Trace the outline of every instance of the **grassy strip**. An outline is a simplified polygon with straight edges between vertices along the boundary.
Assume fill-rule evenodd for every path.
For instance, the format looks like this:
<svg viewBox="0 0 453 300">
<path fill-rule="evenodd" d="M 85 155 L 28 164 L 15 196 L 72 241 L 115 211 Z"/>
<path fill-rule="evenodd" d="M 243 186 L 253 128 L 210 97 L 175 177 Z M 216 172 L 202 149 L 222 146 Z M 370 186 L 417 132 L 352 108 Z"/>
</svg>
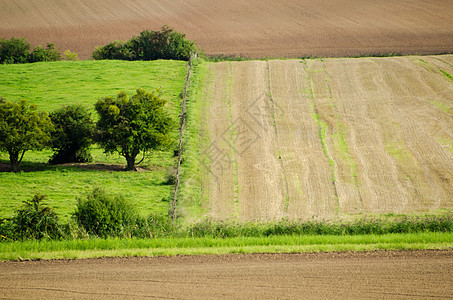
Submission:
<svg viewBox="0 0 453 300">
<path fill-rule="evenodd" d="M 448 78 L 452 80 L 453 80 L 453 76 L 447 72 L 441 69 L 439 71 Z"/>
<path fill-rule="evenodd" d="M 206 125 L 206 120 L 208 105 L 202 101 L 206 96 L 206 80 L 210 75 L 207 64 L 200 60 L 194 60 L 193 65 L 193 75 L 191 78 L 187 103 L 187 126 L 184 134 L 183 153 L 183 160 L 181 178 L 181 183 L 178 196 L 177 213 L 178 216 L 184 216 L 187 221 L 192 221 L 192 218 L 197 219 L 205 213 L 203 209 L 203 203 L 206 199 L 206 195 L 204 194 L 202 185 L 203 177 L 207 176 L 204 159 L 202 155 L 202 145 L 207 144 Z"/>
<path fill-rule="evenodd" d="M 371 235 L 342 236 L 324 235 L 297 235 L 258 237 L 241 237 L 221 239 L 209 237 L 197 238 L 171 238 L 149 239 L 100 239 L 53 241 L 47 240 L 43 241 L 9 242 L 0 243 L 0 260 L 69 259 L 107 257 L 162 256 L 185 255 L 251 253 L 286 253 L 309 252 L 344 251 L 400 250 L 419 249 L 445 249 L 453 247 L 453 233 L 426 233 Z"/>
</svg>

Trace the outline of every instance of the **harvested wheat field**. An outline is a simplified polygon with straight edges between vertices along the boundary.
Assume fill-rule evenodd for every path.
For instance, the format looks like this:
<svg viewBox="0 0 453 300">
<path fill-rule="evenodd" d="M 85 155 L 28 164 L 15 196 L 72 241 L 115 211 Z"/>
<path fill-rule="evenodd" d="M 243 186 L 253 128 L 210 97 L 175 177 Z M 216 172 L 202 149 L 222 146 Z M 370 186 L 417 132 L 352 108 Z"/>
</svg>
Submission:
<svg viewBox="0 0 453 300">
<path fill-rule="evenodd" d="M 206 80 L 205 101 L 209 106 L 208 129 L 209 141 L 202 152 L 208 154 L 216 150 L 216 156 L 209 156 L 208 174 L 203 185 L 209 201 L 207 205 L 211 217 L 218 219 L 266 220 L 286 217 L 292 219 L 308 219 L 312 218 L 331 219 L 364 213 L 398 213 L 431 212 L 453 208 L 453 80 L 448 75 L 453 73 L 453 55 L 440 56 L 381 58 L 249 61 L 212 63 Z"/>
<path fill-rule="evenodd" d="M 382 53 L 425 54 L 451 53 L 453 49 L 453 2 L 449 0 L 406 0 L 398 1 L 386 0 L 376 1 L 332 0 L 324 1 L 292 0 L 279 1 L 265 0 L 234 0 L 230 1 L 212 0 L 105 0 L 101 1 L 87 0 L 0 0 L 0 37 L 26 37 L 33 45 L 55 43 L 58 49 L 75 51 L 83 59 L 90 57 L 95 47 L 119 39 L 126 40 L 146 29 L 158 30 L 164 23 L 184 33 L 209 54 L 238 55 L 257 57 L 347 56 Z"/>
</svg>

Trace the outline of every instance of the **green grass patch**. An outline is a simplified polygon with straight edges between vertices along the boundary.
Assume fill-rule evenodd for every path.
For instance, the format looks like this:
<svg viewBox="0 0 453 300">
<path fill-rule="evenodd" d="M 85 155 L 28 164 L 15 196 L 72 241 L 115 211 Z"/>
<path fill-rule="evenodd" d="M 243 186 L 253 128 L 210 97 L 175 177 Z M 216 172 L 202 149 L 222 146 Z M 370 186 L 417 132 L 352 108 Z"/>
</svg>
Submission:
<svg viewBox="0 0 453 300">
<path fill-rule="evenodd" d="M 106 61 L 69 61 L 8 65 L 0 65 L 0 97 L 14 101 L 21 98 L 37 105 L 39 110 L 51 111 L 63 105 L 78 104 L 88 107 L 94 113 L 94 104 L 100 98 L 110 96 L 115 97 L 122 89 L 131 95 L 139 88 L 152 92 L 159 88 L 176 123 L 179 113 L 180 94 L 183 89 L 187 62 L 162 60 L 154 61 L 139 61 L 133 62 L 104 60 Z M 125 159 L 117 154 L 106 156 L 101 149 L 94 148 L 92 152 L 93 158 L 91 165 L 107 165 L 99 168 L 86 168 L 75 166 L 51 166 L 47 164 L 52 152 L 48 150 L 44 151 L 29 151 L 25 153 L 24 159 L 20 167 L 24 171 L 17 174 L 0 171 L 0 218 L 11 217 L 23 200 L 28 200 L 37 192 L 48 196 L 46 203 L 53 208 L 63 220 L 67 220 L 75 205 L 77 196 L 90 190 L 95 186 L 100 186 L 113 193 L 119 193 L 139 207 L 142 214 L 156 213 L 167 214 L 168 206 L 168 199 L 172 186 L 167 184 L 169 173 L 174 164 L 173 149 L 166 151 L 156 151 L 140 165 L 146 172 L 122 172 L 110 165 L 125 165 Z M 0 162 L 4 168 L 9 162 L 8 153 L 0 153 Z M 178 134 L 178 127 L 174 131 L 175 141 Z"/>
<path fill-rule="evenodd" d="M 453 76 L 447 72 L 441 69 L 439 71 L 448 78 L 452 80 L 453 80 Z"/>
<path fill-rule="evenodd" d="M 146 215 L 151 213 L 166 214 L 168 209 L 168 198 L 173 186 L 166 184 L 166 170 L 155 171 L 135 172 L 111 171 L 107 169 L 103 171 L 86 169 L 78 166 L 49 166 L 45 164 L 28 164 L 37 169 L 36 171 L 15 173 L 7 172 L 0 172 L 0 179 L 2 183 L 0 187 L 0 218 L 11 217 L 16 209 L 21 205 L 22 201 L 30 199 L 36 192 L 47 196 L 46 203 L 51 206 L 62 220 L 66 221 L 74 210 L 76 203 L 76 198 L 82 194 L 89 191 L 94 187 L 103 187 L 111 193 L 122 195 L 140 208 L 141 214 Z"/>
<path fill-rule="evenodd" d="M 401 250 L 418 249 L 447 249 L 453 247 L 453 233 L 428 233 L 371 235 L 341 236 L 329 235 L 293 235 L 258 237 L 240 237 L 220 239 L 208 237 L 196 238 L 123 239 L 112 238 L 106 239 L 71 240 L 67 241 L 48 241 L 6 242 L 0 243 L 0 260 L 68 259 L 107 257 L 162 256 L 183 255 L 192 255 L 250 253 L 287 253 L 310 252 L 343 251 Z"/>
<path fill-rule="evenodd" d="M 204 214 L 203 208 L 203 204 L 206 199 L 201 182 L 204 176 L 208 176 L 207 171 L 203 164 L 203 160 L 202 153 L 203 145 L 207 145 L 206 125 L 208 120 L 206 121 L 208 105 L 201 100 L 206 99 L 206 79 L 209 75 L 209 71 L 207 67 L 208 63 L 195 59 L 193 67 L 193 75 L 190 84 L 186 107 L 187 111 L 187 120 L 186 129 L 184 133 L 184 139 L 182 155 L 183 159 L 181 178 L 181 184 L 179 190 L 177 209 L 177 215 L 185 217 L 186 221 L 191 222 L 191 220 L 198 218 Z"/>
<path fill-rule="evenodd" d="M 147 91 L 152 91 L 161 88 L 165 98 L 171 102 L 176 100 L 184 85 L 185 62 L 179 61 L 162 61 L 164 60 L 145 62 L 140 61 L 134 62 L 106 60 L 104 61 L 78 61 L 44 62 L 29 64 L 0 65 L 0 96 L 10 100 L 23 98 L 32 103 L 37 104 L 39 109 L 49 111 L 68 104 L 80 104 L 92 108 L 97 99 L 108 96 L 116 96 L 119 91 L 125 91 L 131 96 L 137 88 L 141 88 Z"/>
</svg>

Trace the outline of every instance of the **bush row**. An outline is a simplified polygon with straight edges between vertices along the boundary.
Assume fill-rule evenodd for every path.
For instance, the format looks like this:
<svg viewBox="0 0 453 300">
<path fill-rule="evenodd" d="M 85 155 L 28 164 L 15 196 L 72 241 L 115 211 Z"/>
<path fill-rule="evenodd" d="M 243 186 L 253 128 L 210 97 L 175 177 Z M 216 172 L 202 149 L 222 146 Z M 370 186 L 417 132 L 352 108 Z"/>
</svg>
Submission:
<svg viewBox="0 0 453 300">
<path fill-rule="evenodd" d="M 107 194 L 102 188 L 95 188 L 90 192 L 77 199 L 76 209 L 68 223 L 62 224 L 54 210 L 44 204 L 45 195 L 36 195 L 29 201 L 24 201 L 23 205 L 17 210 L 12 218 L 0 219 L 0 241 L 36 239 L 63 239 L 97 237 L 105 238 L 110 237 L 119 237 L 123 238 L 132 237 L 151 238 L 163 236 L 168 234 L 172 231 L 171 220 L 165 217 L 151 215 L 145 218 L 139 215 L 137 208 L 120 195 Z"/>
<path fill-rule="evenodd" d="M 47 46 L 45 48 L 40 45 L 36 47 L 31 50 L 31 46 L 29 42 L 24 38 L 15 38 L 13 37 L 9 40 L 4 38 L 0 40 L 0 64 L 31 63 L 45 61 L 58 61 L 63 58 L 59 51 L 55 47 L 54 43 L 47 43 Z M 69 50 L 65 50 L 64 55 L 66 60 L 77 60 L 78 55 Z"/>
<path fill-rule="evenodd" d="M 176 31 L 165 25 L 158 31 L 146 30 L 126 41 L 113 41 L 104 46 L 97 47 L 92 54 L 92 58 L 96 60 L 110 59 L 127 60 L 131 61 L 138 60 L 153 60 L 162 59 L 183 60 L 188 61 L 190 57 L 191 53 L 195 53 L 197 49 L 194 42 L 186 38 L 184 34 Z M 0 64 L 29 63 L 44 61 L 57 61 L 62 59 L 62 56 L 53 43 L 47 43 L 47 47 L 39 46 L 32 49 L 30 43 L 24 38 L 15 38 L 13 37 L 9 40 L 5 38 L 0 40 Z M 77 54 L 67 50 L 64 54 L 66 60 L 77 60 Z"/>
<path fill-rule="evenodd" d="M 363 218 L 352 221 L 341 221 L 335 222 L 320 220 L 322 221 L 295 221 L 283 220 L 278 222 L 262 223 L 224 223 L 207 220 L 197 224 L 187 229 L 187 235 L 197 237 L 210 236 L 218 238 L 242 237 L 256 237 L 280 235 L 351 235 L 374 234 L 408 233 L 425 232 L 451 232 L 453 229 L 453 216 L 450 212 L 443 215 L 411 216 L 388 217 L 378 218 Z"/>
<path fill-rule="evenodd" d="M 35 195 L 31 201 L 25 201 L 22 207 L 18 209 L 12 218 L 0 220 L 0 230 L 1 240 L 50 239 L 65 239 L 99 237 L 103 238 L 112 237 L 126 238 L 185 237 L 206 237 L 221 238 L 244 237 L 259 237 L 289 235 L 353 235 L 430 232 L 453 232 L 453 216 L 450 212 L 441 215 L 407 216 L 389 216 L 378 218 L 364 218 L 352 221 L 329 222 L 325 221 L 295 221 L 282 220 L 277 222 L 257 223 L 253 222 L 237 223 L 219 222 L 207 220 L 185 227 L 179 227 L 173 224 L 171 218 L 164 216 L 152 216 L 144 217 L 140 216 L 136 208 L 122 196 L 109 194 L 99 188 L 95 188 L 90 192 L 77 199 L 77 205 L 68 224 L 61 224 L 57 216 L 50 207 L 43 205 L 44 195 Z"/>
</svg>

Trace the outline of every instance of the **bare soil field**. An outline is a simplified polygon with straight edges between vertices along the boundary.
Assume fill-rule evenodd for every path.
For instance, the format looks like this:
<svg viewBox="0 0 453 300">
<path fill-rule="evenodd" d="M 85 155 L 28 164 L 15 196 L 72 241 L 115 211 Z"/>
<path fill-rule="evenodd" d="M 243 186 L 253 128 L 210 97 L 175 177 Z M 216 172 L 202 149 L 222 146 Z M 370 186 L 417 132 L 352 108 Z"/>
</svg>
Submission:
<svg viewBox="0 0 453 300">
<path fill-rule="evenodd" d="M 165 299 L 341 299 L 450 299 L 453 293 L 453 251 L 425 251 L 341 253 L 277 254 L 145 258 L 79 260 L 68 261 L 0 262 L 0 297 L 11 299 L 67 299 L 133 299 L 142 298 Z"/>
<path fill-rule="evenodd" d="M 79 54 L 82 59 L 89 58 L 95 47 L 119 39 L 126 40 L 146 29 L 158 30 L 164 23 L 184 33 L 209 54 L 240 55 L 254 57 L 348 56 L 381 53 L 428 54 L 451 53 L 453 49 L 453 2 L 449 0 L 406 0 L 396 1 L 388 0 L 376 1 L 332 0 L 324 1 L 292 0 L 279 1 L 265 0 L 232 1 L 210 0 L 106 0 L 102 1 L 86 0 L 0 0 L 0 37 L 25 37 L 34 45 L 52 42 L 63 51 L 68 49 Z"/>
<path fill-rule="evenodd" d="M 407 213 L 436 211 L 453 208 L 453 80 L 444 74 L 453 74 L 452 55 L 437 56 L 384 58 L 350 58 L 299 60 L 282 60 L 212 63 L 206 82 L 205 101 L 210 108 L 207 125 L 209 142 L 203 153 L 212 153 L 208 167 L 211 174 L 203 185 L 208 191 L 210 217 L 217 219 L 270 220 L 285 217 L 292 219 L 332 218 L 371 213 Z"/>
</svg>

